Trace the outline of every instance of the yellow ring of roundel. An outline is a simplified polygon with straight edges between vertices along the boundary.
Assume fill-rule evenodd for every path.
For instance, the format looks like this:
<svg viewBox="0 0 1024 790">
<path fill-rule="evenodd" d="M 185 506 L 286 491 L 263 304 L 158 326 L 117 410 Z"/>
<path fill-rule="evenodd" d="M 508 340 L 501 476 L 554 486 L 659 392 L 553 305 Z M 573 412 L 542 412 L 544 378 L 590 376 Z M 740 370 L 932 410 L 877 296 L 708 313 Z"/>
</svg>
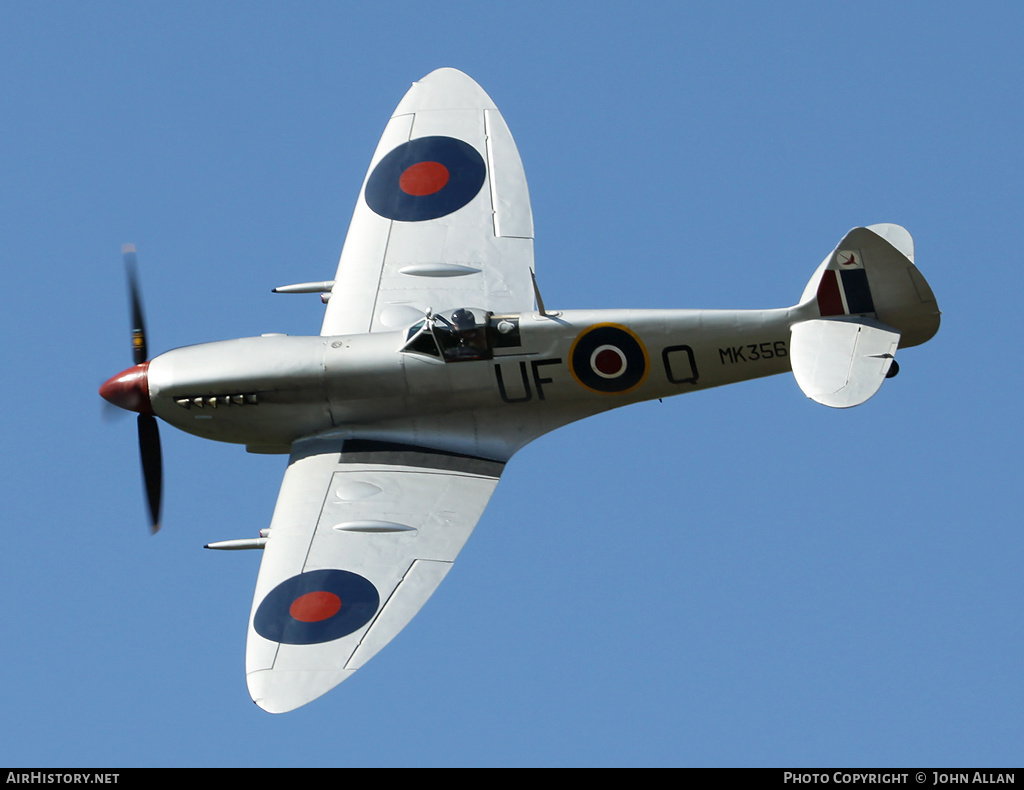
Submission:
<svg viewBox="0 0 1024 790">
<path fill-rule="evenodd" d="M 623 325 L 612 323 L 604 323 L 591 326 L 581 332 L 574 341 L 569 351 L 569 367 L 574 379 L 586 389 L 602 394 L 622 394 L 632 391 L 643 384 L 650 370 L 649 359 L 645 346 L 637 334 Z M 612 379 L 602 378 L 590 370 L 590 357 L 594 349 L 605 344 L 618 348 L 624 355 L 627 361 L 627 369 L 622 375 Z M 639 365 L 640 373 L 634 372 Z"/>
</svg>

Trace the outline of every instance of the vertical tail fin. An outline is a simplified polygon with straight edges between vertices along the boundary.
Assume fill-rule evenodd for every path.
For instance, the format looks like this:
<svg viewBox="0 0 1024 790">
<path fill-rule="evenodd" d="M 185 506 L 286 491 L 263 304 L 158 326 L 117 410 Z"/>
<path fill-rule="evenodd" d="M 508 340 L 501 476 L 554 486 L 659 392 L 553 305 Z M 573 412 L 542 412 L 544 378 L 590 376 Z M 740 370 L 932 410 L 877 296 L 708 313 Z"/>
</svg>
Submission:
<svg viewBox="0 0 1024 790">
<path fill-rule="evenodd" d="M 799 305 L 805 319 L 792 326 L 791 359 L 794 375 L 803 392 L 816 401 L 839 409 L 859 405 L 875 394 L 888 374 L 893 376 L 895 350 L 924 343 L 938 331 L 940 313 L 933 292 L 914 264 L 914 247 L 911 235 L 899 225 L 884 224 L 851 230 L 819 267 L 805 289 Z"/>
<path fill-rule="evenodd" d="M 808 283 L 800 300 L 801 305 L 807 305 L 821 317 L 850 316 L 872 317 L 901 333 L 900 349 L 925 343 L 938 331 L 940 314 L 934 294 L 926 281 L 914 264 L 914 243 L 909 233 L 900 226 L 889 223 L 852 229 L 821 264 Z"/>
</svg>

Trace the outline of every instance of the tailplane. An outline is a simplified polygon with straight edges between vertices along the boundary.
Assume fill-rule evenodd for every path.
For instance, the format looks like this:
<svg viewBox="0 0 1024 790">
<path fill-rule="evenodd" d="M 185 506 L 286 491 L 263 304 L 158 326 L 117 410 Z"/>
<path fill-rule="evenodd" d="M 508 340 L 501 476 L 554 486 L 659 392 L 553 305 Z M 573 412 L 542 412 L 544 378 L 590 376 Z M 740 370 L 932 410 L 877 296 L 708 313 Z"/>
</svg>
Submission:
<svg viewBox="0 0 1024 790">
<path fill-rule="evenodd" d="M 804 393 L 817 402 L 841 409 L 861 404 L 876 393 L 886 377 L 892 377 L 898 369 L 894 357 L 897 349 L 923 344 L 938 331 L 940 314 L 933 292 L 914 264 L 914 247 L 911 235 L 899 225 L 885 224 L 851 230 L 815 272 L 804 291 L 799 307 L 803 319 L 793 325 L 790 352 L 793 374 Z"/>
</svg>

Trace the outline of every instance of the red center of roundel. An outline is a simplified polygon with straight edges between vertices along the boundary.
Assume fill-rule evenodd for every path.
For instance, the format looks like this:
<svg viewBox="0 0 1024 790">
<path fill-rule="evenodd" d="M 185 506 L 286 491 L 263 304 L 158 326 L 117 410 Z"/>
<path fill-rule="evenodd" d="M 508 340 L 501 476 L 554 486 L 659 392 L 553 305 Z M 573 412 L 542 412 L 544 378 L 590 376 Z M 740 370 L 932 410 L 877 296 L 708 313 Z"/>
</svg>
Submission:
<svg viewBox="0 0 1024 790">
<path fill-rule="evenodd" d="M 413 196 L 424 196 L 433 194 L 439 191 L 448 183 L 450 175 L 448 170 L 443 164 L 432 161 L 424 161 L 412 165 L 403 172 L 399 179 L 399 185 L 402 191 Z"/>
<path fill-rule="evenodd" d="M 301 622 L 317 622 L 325 620 L 336 614 L 342 606 L 342 601 L 337 595 L 324 591 L 316 591 L 305 594 L 294 600 L 289 609 L 291 617 Z"/>
<path fill-rule="evenodd" d="M 601 373 L 608 376 L 613 375 L 620 372 L 623 366 L 623 361 L 620 355 L 610 349 L 605 349 L 598 352 L 594 359 L 594 365 L 596 370 Z"/>
</svg>

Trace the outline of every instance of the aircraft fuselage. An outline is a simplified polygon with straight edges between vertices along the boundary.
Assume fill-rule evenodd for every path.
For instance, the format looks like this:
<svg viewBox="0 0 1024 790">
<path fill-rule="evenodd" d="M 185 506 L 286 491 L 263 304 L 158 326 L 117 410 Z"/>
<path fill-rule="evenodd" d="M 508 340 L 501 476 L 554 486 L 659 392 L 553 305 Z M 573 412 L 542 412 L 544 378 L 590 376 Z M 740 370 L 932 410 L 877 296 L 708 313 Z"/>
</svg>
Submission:
<svg viewBox="0 0 1024 790">
<path fill-rule="evenodd" d="M 153 412 L 179 429 L 213 440 L 245 444 L 255 452 L 288 452 L 296 438 L 333 431 L 365 438 L 413 438 L 448 450 L 504 460 L 532 439 L 562 425 L 615 407 L 789 371 L 790 325 L 801 318 L 798 308 L 767 310 L 627 310 L 536 312 L 494 317 L 491 322 L 509 333 L 479 352 L 457 349 L 431 354 L 407 350 L 410 330 L 329 337 L 266 336 L 209 343 L 172 350 L 151 360 L 147 374 Z M 517 425 L 517 431 L 498 442 L 486 428 L 496 423 Z"/>
</svg>

